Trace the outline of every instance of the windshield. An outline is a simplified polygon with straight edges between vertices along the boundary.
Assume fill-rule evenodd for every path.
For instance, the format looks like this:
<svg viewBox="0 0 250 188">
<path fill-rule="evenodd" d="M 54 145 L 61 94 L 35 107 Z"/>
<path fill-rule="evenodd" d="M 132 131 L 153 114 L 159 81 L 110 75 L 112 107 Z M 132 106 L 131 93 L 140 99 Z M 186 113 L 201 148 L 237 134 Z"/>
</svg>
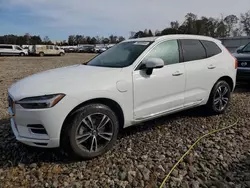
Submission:
<svg viewBox="0 0 250 188">
<path fill-rule="evenodd" d="M 16 50 L 22 50 L 22 48 L 18 46 L 15 46 Z"/>
<path fill-rule="evenodd" d="M 250 52 L 250 43 L 248 44 L 244 47 L 242 51 L 245 52 Z"/>
<path fill-rule="evenodd" d="M 87 65 L 94 66 L 108 67 L 119 68 L 125 67 L 131 65 L 139 56 L 152 42 L 144 41 L 132 41 L 130 42 L 122 42 L 107 50 L 101 54 L 95 57 L 87 63 Z"/>
<path fill-rule="evenodd" d="M 243 45 L 239 47 L 235 50 L 236 54 L 238 51 L 243 49 L 244 45 Z"/>
</svg>

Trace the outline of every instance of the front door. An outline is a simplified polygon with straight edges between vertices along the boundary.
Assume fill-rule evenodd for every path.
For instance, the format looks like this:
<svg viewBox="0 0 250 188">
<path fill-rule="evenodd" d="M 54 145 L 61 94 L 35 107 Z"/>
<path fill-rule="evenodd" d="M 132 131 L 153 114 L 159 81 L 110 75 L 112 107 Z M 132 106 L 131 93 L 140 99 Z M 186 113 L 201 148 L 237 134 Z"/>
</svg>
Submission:
<svg viewBox="0 0 250 188">
<path fill-rule="evenodd" d="M 19 55 L 22 51 L 22 49 L 18 46 L 12 46 L 14 47 L 13 51 L 14 55 Z"/>
<path fill-rule="evenodd" d="M 163 59 L 165 64 L 163 68 L 158 69 L 154 69 L 152 75 L 147 75 L 144 70 L 138 70 L 136 69 L 133 73 L 134 100 L 134 116 L 136 120 L 153 117 L 162 113 L 168 112 L 179 109 L 183 108 L 184 102 L 185 78 L 185 70 L 184 63 L 180 63 L 180 58 L 178 44 L 177 40 L 168 40 L 170 41 L 165 41 L 158 44 L 148 53 L 145 58 L 153 57 L 157 57 Z"/>
</svg>

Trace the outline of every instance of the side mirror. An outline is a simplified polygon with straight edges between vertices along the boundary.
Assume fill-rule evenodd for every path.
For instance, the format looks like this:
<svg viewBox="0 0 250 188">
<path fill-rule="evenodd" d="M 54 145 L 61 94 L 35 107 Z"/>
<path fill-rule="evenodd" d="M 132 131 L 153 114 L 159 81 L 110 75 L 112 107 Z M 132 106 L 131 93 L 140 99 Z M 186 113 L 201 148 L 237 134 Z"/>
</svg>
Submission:
<svg viewBox="0 0 250 188">
<path fill-rule="evenodd" d="M 240 53 L 242 53 L 242 51 L 243 50 L 239 49 L 235 52 Z"/>
<path fill-rule="evenodd" d="M 160 58 L 150 58 L 146 59 L 142 61 L 142 65 L 141 69 L 142 69 L 146 70 L 146 74 L 149 75 L 151 75 L 153 71 L 153 69 L 158 69 L 164 67 L 164 61 Z"/>
</svg>

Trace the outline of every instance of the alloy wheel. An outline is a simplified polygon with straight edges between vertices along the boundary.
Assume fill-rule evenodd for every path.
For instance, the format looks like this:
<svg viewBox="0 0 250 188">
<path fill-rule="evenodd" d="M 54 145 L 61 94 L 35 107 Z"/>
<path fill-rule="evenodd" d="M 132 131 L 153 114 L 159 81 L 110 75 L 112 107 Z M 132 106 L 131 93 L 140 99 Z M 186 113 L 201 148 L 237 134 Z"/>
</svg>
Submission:
<svg viewBox="0 0 250 188">
<path fill-rule="evenodd" d="M 226 107 L 228 103 L 229 99 L 230 90 L 227 88 L 229 87 L 223 86 L 222 85 L 217 88 L 216 93 L 214 97 L 213 104 L 214 102 L 214 107 L 219 111 L 223 111 Z"/>
<path fill-rule="evenodd" d="M 77 127 L 75 137 L 76 142 L 79 148 L 80 148 L 86 152 L 93 153 L 93 152 L 97 152 L 101 150 L 106 147 L 111 140 L 112 140 L 114 128 L 113 124 L 110 118 L 106 115 L 102 113 L 95 113 L 89 115 L 83 119 Z"/>
</svg>

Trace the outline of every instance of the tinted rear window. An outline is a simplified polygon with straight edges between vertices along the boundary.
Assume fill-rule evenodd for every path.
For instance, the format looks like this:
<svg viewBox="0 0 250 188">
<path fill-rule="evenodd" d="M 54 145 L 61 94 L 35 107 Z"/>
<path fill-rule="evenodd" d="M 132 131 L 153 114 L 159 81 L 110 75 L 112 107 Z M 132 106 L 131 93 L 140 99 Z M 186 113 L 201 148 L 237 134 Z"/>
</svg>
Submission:
<svg viewBox="0 0 250 188">
<path fill-rule="evenodd" d="M 12 49 L 12 46 L 0 46 L 1 49 Z"/>
<path fill-rule="evenodd" d="M 185 62 L 190 61 L 198 60 L 206 58 L 206 52 L 203 46 L 199 40 L 191 39 L 182 39 L 181 41 L 183 52 L 184 60 Z"/>
<path fill-rule="evenodd" d="M 211 57 L 218 54 L 222 52 L 221 50 L 217 45 L 217 44 L 211 41 L 209 41 L 201 40 L 201 41 L 205 48 L 207 53 L 207 57 Z"/>
</svg>

